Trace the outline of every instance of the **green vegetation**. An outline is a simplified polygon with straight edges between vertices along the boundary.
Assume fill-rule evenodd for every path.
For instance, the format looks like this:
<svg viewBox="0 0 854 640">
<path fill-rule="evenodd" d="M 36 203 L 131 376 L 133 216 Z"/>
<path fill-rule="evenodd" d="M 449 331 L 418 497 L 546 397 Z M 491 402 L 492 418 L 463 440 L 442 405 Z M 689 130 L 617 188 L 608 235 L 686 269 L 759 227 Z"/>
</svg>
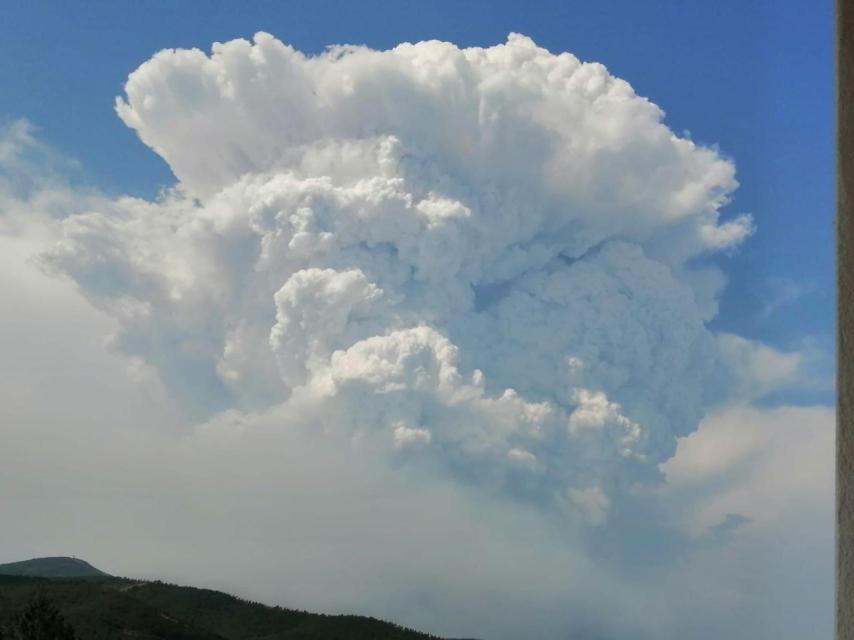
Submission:
<svg viewBox="0 0 854 640">
<path fill-rule="evenodd" d="M 435 637 L 372 618 L 344 615 L 325 615 L 265 606 L 215 591 L 105 576 L 47 578 L 28 576 L 0 575 L 0 625 L 12 623 L 38 597 L 55 605 L 61 617 L 69 623 L 79 640 L 125 640 L 130 637 L 146 640 L 436 640 Z M 73 636 L 50 635 L 12 636 L 8 640 L 70 640 Z"/>
<path fill-rule="evenodd" d="M 7 575 L 50 577 L 73 577 L 104 576 L 108 575 L 82 560 L 69 557 L 46 557 L 5 564 L 0 564 L 0 574 Z"/>
<path fill-rule="evenodd" d="M 38 592 L 30 601 L 28 605 L 0 627 L 0 637 L 4 640 L 76 640 L 74 630 L 63 618 L 58 610 L 42 592 Z"/>
</svg>

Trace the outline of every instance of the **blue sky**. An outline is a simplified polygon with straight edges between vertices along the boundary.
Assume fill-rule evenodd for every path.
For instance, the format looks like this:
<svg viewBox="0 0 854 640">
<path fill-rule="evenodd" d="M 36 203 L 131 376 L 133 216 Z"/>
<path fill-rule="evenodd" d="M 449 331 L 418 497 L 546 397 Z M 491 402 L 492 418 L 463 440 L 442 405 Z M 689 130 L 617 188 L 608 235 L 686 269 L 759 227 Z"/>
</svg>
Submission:
<svg viewBox="0 0 854 640">
<path fill-rule="evenodd" d="M 360 611 L 451 636 L 514 640 L 536 620 L 542 638 L 794 640 L 832 630 L 833 272 L 834 157 L 831 2 L 627 2 L 281 2 L 9 3 L 0 27 L 0 225 L 0 291 L 6 306 L 0 343 L 0 513 L 0 521 L 15 523 L 0 549 L 0 561 L 71 552 L 113 572 L 230 589 L 245 597 L 323 611 Z M 367 46 L 344 54 L 303 58 L 341 43 Z M 710 263 L 729 281 L 720 293 Z"/>
<path fill-rule="evenodd" d="M 529 5 L 513 2 L 358 2 L 264 2 L 248 4 L 155 2 L 78 4 L 17 2 L 9 5 L 0 28 L 0 112 L 4 118 L 27 117 L 39 128 L 44 139 L 83 163 L 83 179 L 111 192 L 150 195 L 173 180 L 169 168 L 114 115 L 113 99 L 121 93 L 127 74 L 158 49 L 195 46 L 207 51 L 211 43 L 267 31 L 305 52 L 318 52 L 330 44 L 346 42 L 386 49 L 400 42 L 436 38 L 464 45 L 486 46 L 503 41 L 509 31 L 523 32 L 551 51 L 571 51 L 583 60 L 599 61 L 665 110 L 667 124 L 676 132 L 690 131 L 696 141 L 715 145 L 735 160 L 740 187 L 727 211 L 753 213 L 759 232 L 725 265 L 731 277 L 715 327 L 771 342 L 782 348 L 797 348 L 804 336 L 814 337 L 825 350 L 833 350 L 833 160 L 832 2 L 744 2 L 729 0 L 713 3 L 637 2 L 537 2 Z M 798 297 L 777 307 L 788 291 Z"/>
</svg>

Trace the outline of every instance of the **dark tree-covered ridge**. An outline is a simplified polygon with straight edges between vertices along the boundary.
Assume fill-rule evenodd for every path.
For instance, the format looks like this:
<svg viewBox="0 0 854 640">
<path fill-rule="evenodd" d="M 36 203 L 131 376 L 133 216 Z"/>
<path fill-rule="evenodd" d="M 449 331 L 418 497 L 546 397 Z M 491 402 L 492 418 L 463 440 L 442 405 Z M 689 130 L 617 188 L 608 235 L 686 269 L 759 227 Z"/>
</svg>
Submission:
<svg viewBox="0 0 854 640">
<path fill-rule="evenodd" d="M 244 600 L 216 591 L 114 577 L 52 578 L 0 575 L 0 624 L 9 621 L 39 592 L 53 602 L 62 616 L 73 628 L 78 640 L 126 640 L 131 637 L 147 640 L 440 640 L 436 637 L 373 618 L 354 615 L 328 615 L 268 606 Z"/>
<path fill-rule="evenodd" d="M 28 604 L 21 610 L 0 626 L 0 637 L 4 640 L 76 640 L 76 635 L 71 625 L 66 622 L 59 610 L 48 598 L 42 590 L 38 590 L 31 598 Z"/>
</svg>

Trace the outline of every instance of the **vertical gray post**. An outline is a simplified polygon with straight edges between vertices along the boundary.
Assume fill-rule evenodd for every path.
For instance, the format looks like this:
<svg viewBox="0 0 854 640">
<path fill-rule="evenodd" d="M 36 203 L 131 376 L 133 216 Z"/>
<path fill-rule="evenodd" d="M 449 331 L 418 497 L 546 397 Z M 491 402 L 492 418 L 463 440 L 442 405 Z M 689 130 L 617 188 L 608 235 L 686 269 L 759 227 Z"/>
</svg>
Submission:
<svg viewBox="0 0 854 640">
<path fill-rule="evenodd" d="M 854 0 L 837 0 L 836 66 L 837 82 L 837 212 L 836 222 L 837 242 L 837 451 L 836 469 L 837 505 L 836 521 L 837 533 L 837 587 L 836 622 L 837 640 L 854 640 L 854 303 L 854 199 Z"/>
</svg>

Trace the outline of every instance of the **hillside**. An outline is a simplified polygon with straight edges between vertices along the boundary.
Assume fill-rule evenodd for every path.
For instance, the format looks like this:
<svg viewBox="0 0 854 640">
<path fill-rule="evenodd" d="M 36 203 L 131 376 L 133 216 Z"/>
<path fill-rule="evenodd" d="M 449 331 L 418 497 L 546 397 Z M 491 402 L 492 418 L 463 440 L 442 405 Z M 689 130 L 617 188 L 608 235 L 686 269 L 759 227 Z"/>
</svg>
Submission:
<svg viewBox="0 0 854 640">
<path fill-rule="evenodd" d="M 104 576 L 108 575 L 82 560 L 70 557 L 46 557 L 4 564 L 0 564 L 0 575 L 10 575 L 44 577 L 81 577 Z"/>
<path fill-rule="evenodd" d="M 360 616 L 315 614 L 252 603 L 216 591 L 104 576 L 79 578 L 46 578 L 26 576 L 0 575 L 0 624 L 26 605 L 34 594 L 41 591 L 58 607 L 64 617 L 75 629 L 80 640 L 117 640 L 132 637 L 149 640 L 435 640 L 434 636 L 403 628 L 391 623 Z"/>
</svg>

